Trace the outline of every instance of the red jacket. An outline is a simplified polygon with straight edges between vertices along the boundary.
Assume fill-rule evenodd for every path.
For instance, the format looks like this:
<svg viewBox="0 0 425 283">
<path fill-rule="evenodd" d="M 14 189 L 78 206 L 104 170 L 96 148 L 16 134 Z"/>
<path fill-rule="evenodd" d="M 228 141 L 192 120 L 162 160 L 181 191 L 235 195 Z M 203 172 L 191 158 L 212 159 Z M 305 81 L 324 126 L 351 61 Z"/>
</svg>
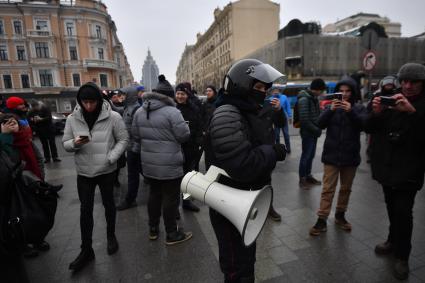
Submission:
<svg viewBox="0 0 425 283">
<path fill-rule="evenodd" d="M 32 131 L 30 127 L 21 125 L 19 131 L 13 135 L 14 139 L 13 145 L 19 152 L 20 157 L 22 161 L 25 161 L 25 170 L 29 170 L 41 179 L 43 179 L 42 177 L 41 170 L 38 163 L 33 147 L 32 140 Z"/>
</svg>

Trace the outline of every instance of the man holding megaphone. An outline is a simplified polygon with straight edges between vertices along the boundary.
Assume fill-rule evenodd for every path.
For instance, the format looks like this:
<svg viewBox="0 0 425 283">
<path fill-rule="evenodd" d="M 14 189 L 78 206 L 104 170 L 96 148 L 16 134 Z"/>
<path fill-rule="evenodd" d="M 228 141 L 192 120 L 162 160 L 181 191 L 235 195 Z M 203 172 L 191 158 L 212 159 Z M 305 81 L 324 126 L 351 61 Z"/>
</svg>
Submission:
<svg viewBox="0 0 425 283">
<path fill-rule="evenodd" d="M 267 89 L 271 87 L 272 83 L 283 76 L 282 74 L 269 65 L 254 59 L 245 59 L 235 63 L 230 69 L 224 79 L 224 94 L 219 98 L 221 101 L 212 117 L 207 131 L 205 151 L 208 168 L 211 164 L 224 170 L 230 176 L 220 175 L 218 182 L 227 186 L 242 190 L 259 190 L 271 183 L 271 174 L 278 160 L 285 160 L 286 150 L 284 145 L 274 144 L 274 132 L 272 126 L 274 115 L 282 117 L 280 103 L 278 99 L 271 101 L 269 107 L 263 107 Z M 210 207 L 210 218 L 218 241 L 220 266 L 225 278 L 225 282 L 255 282 L 254 268 L 256 249 L 255 239 L 247 245 L 236 226 L 219 212 Z M 270 201 L 264 209 L 268 210 L 270 206 Z"/>
</svg>

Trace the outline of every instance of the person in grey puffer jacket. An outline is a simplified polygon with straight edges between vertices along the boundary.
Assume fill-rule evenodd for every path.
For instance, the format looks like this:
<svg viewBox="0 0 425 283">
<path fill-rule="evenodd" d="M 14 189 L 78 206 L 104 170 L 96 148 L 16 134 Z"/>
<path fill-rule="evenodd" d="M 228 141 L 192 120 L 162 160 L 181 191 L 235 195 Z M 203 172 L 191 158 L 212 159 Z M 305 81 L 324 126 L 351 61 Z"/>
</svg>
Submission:
<svg viewBox="0 0 425 283">
<path fill-rule="evenodd" d="M 182 231 L 177 229 L 176 216 L 176 212 L 178 208 L 180 193 L 180 185 L 183 174 L 183 165 L 184 161 L 181 144 L 189 140 L 190 134 L 189 127 L 185 122 L 181 113 L 175 106 L 174 100 L 164 94 L 154 93 L 145 93 L 143 97 L 143 106 L 137 110 L 133 120 L 132 131 L 136 144 L 140 151 L 143 173 L 144 177 L 149 179 L 150 186 L 150 190 L 148 202 L 148 210 L 150 231 L 149 236 L 150 240 L 154 240 L 158 239 L 160 218 L 162 209 L 165 228 L 167 234 L 166 239 L 166 244 L 171 245 L 186 241 L 192 237 L 192 233 Z M 164 93 L 168 93 L 173 90 L 170 85 L 170 90 L 165 90 Z"/>
<path fill-rule="evenodd" d="M 125 125 L 129 135 L 129 142 L 126 150 L 127 152 L 127 170 L 128 188 L 126 196 L 124 200 L 117 206 L 117 210 L 123 210 L 131 208 L 137 205 L 135 201 L 138 193 L 140 179 L 141 167 L 140 153 L 135 146 L 134 136 L 131 131 L 132 123 L 136 112 L 140 106 L 137 86 L 130 86 L 122 89 L 121 91 L 126 94 L 126 99 L 124 102 L 124 108 L 123 117 Z"/>
<path fill-rule="evenodd" d="M 77 172 L 77 183 L 78 193 L 81 204 L 80 224 L 82 239 L 81 251 L 77 258 L 70 264 L 69 269 L 76 271 L 80 270 L 90 261 L 94 259 L 94 252 L 92 248 L 93 210 L 95 187 L 99 186 L 105 211 L 107 226 L 107 254 L 114 254 L 118 249 L 118 244 L 115 234 L 115 228 L 116 212 L 113 193 L 113 184 L 118 158 L 123 154 L 128 142 L 128 135 L 123 120 L 117 112 L 111 110 L 110 104 L 103 100 L 100 90 L 94 83 L 85 83 L 79 90 L 77 94 L 78 104 L 74 111 L 67 119 L 62 142 L 66 151 L 75 153 L 75 161 Z"/>
</svg>

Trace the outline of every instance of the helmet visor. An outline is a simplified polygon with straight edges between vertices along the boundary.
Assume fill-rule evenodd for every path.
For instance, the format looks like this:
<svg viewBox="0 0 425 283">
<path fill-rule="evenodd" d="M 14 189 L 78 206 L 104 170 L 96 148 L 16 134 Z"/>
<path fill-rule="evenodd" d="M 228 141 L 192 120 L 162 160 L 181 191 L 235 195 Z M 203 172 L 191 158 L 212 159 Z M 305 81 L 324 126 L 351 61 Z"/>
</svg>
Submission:
<svg viewBox="0 0 425 283">
<path fill-rule="evenodd" d="M 281 83 L 285 83 L 286 81 L 286 76 L 284 75 L 268 64 L 258 64 L 260 65 L 250 66 L 246 72 L 248 75 L 257 80 L 263 82 L 267 84 L 275 82 L 276 80 L 280 79 L 282 79 L 278 81 Z"/>
</svg>

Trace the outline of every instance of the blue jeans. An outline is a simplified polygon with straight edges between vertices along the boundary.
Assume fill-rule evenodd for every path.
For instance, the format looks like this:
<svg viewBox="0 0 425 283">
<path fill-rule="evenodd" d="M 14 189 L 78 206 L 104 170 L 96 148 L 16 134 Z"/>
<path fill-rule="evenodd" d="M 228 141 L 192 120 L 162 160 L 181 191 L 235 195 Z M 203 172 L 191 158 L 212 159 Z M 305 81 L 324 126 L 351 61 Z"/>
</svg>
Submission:
<svg viewBox="0 0 425 283">
<path fill-rule="evenodd" d="M 138 193 L 140 176 L 141 172 L 141 162 L 140 153 L 133 152 L 131 151 L 127 151 L 127 160 L 128 182 L 128 189 L 126 197 L 126 201 L 131 204 L 136 198 Z"/>
<path fill-rule="evenodd" d="M 305 136 L 301 135 L 302 141 L 302 152 L 299 167 L 299 177 L 302 178 L 311 175 L 311 172 L 313 160 L 315 155 L 317 142 L 317 138 L 310 136 Z"/>
<path fill-rule="evenodd" d="M 273 130 L 275 130 L 276 144 L 280 144 L 280 131 L 282 131 L 284 137 L 285 145 L 287 149 L 288 153 L 289 152 L 291 151 L 290 140 L 288 123 L 286 122 L 285 126 L 282 128 L 277 128 L 277 127 Z"/>
</svg>

